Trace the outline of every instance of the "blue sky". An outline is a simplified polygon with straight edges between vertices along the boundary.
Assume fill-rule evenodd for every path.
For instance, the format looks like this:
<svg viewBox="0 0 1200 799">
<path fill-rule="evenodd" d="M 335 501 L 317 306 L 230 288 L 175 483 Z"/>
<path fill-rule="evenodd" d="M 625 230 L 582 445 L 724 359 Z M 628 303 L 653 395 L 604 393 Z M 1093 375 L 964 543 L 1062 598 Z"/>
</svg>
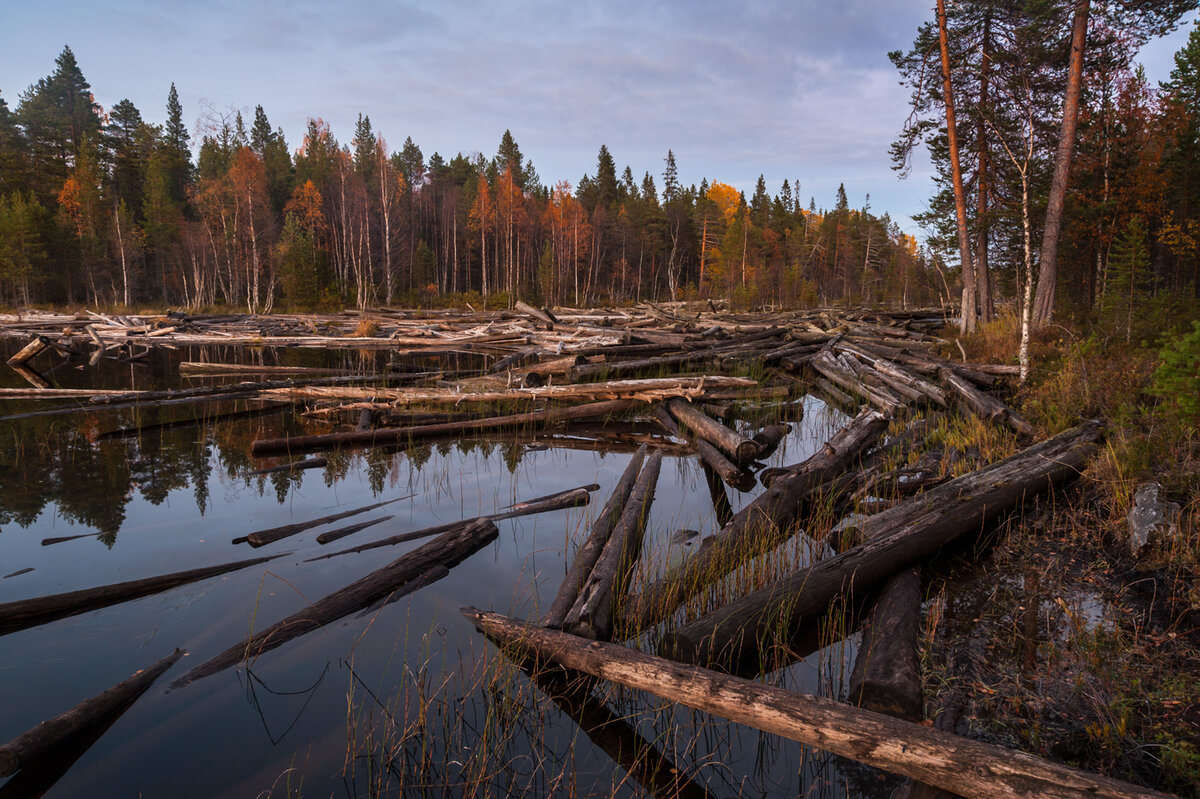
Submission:
<svg viewBox="0 0 1200 799">
<path fill-rule="evenodd" d="M 605 3 L 461 0 L 441 2 L 271 2 L 267 0 L 94 0 L 83 2 L 0 0 L 0 93 L 13 108 L 26 87 L 50 72 L 63 45 L 69 43 L 103 107 L 129 97 L 149 121 L 162 122 L 168 86 L 174 80 L 193 132 L 209 120 L 261 104 L 295 149 L 310 115 L 325 118 L 340 141 L 349 142 L 357 113 L 365 113 L 394 150 L 410 135 L 426 154 L 493 153 L 507 127 L 548 185 L 594 172 L 598 146 L 606 143 L 619 167 L 651 172 L 660 186 L 664 156 L 673 148 L 685 184 L 709 177 L 750 191 L 761 172 L 773 194 L 785 178 L 800 182 L 800 195 L 830 207 L 839 181 L 855 206 L 869 194 L 874 212 L 886 211 L 914 234 L 909 217 L 922 209 L 930 184 L 921 162 L 905 182 L 892 172 L 886 149 L 905 119 L 907 98 L 885 53 L 909 46 L 919 23 L 932 16 L 932 0 L 846 0 L 749 0 L 745 2 L 610 0 Z M 1164 79 L 1190 25 L 1148 46 L 1141 55 L 1151 80 Z"/>
</svg>

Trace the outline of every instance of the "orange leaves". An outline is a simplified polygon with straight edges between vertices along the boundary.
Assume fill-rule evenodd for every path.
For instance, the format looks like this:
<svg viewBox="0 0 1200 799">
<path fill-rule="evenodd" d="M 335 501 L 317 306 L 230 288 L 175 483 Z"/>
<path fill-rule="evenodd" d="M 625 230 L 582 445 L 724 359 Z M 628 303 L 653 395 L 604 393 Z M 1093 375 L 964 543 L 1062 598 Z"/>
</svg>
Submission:
<svg viewBox="0 0 1200 799">
<path fill-rule="evenodd" d="M 77 220 L 81 209 L 82 186 L 73 175 L 65 181 L 58 195 L 58 203 L 71 218 Z"/>
<path fill-rule="evenodd" d="M 733 187 L 727 184 L 719 182 L 714 182 L 709 189 L 706 197 L 715 204 L 720 211 L 726 223 L 731 221 L 739 206 L 740 200 L 740 193 Z"/>
<path fill-rule="evenodd" d="M 316 233 L 323 229 L 325 224 L 322 212 L 323 197 L 311 180 L 306 180 L 303 184 L 296 186 L 285 208 L 285 213 L 294 214 L 304 229 L 311 235 Z"/>
</svg>

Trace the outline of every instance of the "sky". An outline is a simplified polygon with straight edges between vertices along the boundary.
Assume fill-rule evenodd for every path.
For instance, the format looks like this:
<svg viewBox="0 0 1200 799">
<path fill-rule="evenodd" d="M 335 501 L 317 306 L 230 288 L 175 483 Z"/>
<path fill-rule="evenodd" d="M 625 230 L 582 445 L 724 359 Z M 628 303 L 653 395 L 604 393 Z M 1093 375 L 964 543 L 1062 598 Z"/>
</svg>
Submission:
<svg viewBox="0 0 1200 799">
<path fill-rule="evenodd" d="M 323 117 L 340 142 L 350 142 L 358 113 L 366 114 L 394 151 L 410 136 L 428 155 L 492 154 L 508 128 L 547 186 L 595 173 L 599 145 L 607 145 L 620 171 L 628 164 L 638 180 L 649 170 L 659 188 L 666 152 L 673 149 L 683 184 L 720 180 L 750 193 L 761 173 L 773 195 L 787 178 L 820 207 L 832 207 L 838 183 L 844 183 L 851 205 L 888 213 L 909 233 L 920 235 L 910 216 L 921 211 L 932 188 L 927 165 L 919 160 L 903 182 L 892 169 L 887 149 L 907 116 L 908 95 L 886 53 L 909 46 L 920 23 L 932 17 L 933 0 L 745 0 L 738 2 L 635 0 L 445 0 L 441 2 L 265 0 L 0 0 L 0 93 L 14 109 L 23 90 L 54 70 L 54 58 L 69 44 L 103 108 L 128 97 L 148 121 L 162 123 L 169 85 L 175 82 L 192 132 L 241 110 L 249 124 L 259 103 L 295 150 L 310 117 Z M 1191 15 L 1176 33 L 1147 45 L 1140 57 L 1152 82 L 1165 79 L 1195 17 Z"/>
</svg>

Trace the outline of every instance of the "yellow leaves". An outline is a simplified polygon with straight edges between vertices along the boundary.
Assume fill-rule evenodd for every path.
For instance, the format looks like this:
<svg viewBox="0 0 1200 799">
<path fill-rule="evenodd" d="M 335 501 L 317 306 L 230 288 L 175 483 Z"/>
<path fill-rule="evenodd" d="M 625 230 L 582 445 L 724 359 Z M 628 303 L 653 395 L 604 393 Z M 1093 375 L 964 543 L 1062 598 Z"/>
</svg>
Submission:
<svg viewBox="0 0 1200 799">
<path fill-rule="evenodd" d="M 718 207 L 726 223 L 731 221 L 739 206 L 740 194 L 735 188 L 727 184 L 715 181 L 710 187 L 706 196 L 711 201 Z"/>
<path fill-rule="evenodd" d="M 306 180 L 304 184 L 296 187 L 285 208 L 286 213 L 295 214 L 302 225 L 310 234 L 322 229 L 324 225 L 324 219 L 322 213 L 322 196 L 311 180 Z"/>
</svg>

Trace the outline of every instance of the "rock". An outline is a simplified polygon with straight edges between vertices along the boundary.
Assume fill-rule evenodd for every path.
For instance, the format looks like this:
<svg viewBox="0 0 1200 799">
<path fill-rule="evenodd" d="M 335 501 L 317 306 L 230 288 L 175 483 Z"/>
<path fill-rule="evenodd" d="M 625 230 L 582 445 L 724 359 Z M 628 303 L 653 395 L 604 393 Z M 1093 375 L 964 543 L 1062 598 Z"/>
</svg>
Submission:
<svg viewBox="0 0 1200 799">
<path fill-rule="evenodd" d="M 1174 538 L 1178 535 L 1179 527 L 1180 507 L 1178 503 L 1160 501 L 1161 484 L 1154 482 L 1146 482 L 1138 488 L 1134 496 L 1134 506 L 1127 516 L 1131 554 L 1136 557 L 1156 537 Z"/>
</svg>

